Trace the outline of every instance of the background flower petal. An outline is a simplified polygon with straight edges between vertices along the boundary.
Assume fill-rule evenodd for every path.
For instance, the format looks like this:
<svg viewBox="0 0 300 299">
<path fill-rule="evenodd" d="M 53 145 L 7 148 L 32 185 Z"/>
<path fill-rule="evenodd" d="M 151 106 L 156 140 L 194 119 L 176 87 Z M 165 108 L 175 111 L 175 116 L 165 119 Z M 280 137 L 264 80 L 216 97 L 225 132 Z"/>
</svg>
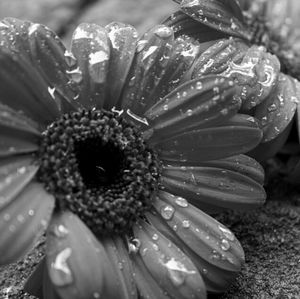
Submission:
<svg viewBox="0 0 300 299">
<path fill-rule="evenodd" d="M 139 252 L 142 259 L 146 267 L 156 281 L 171 297 L 178 298 L 206 298 L 206 293 L 202 278 L 192 262 L 181 250 L 152 226 L 141 220 L 139 224 L 133 227 L 134 235 L 140 240 L 141 244 Z"/>
<path fill-rule="evenodd" d="M 105 29 L 95 24 L 82 23 L 78 26 L 73 33 L 71 47 L 71 51 L 77 60 L 78 64 L 78 67 L 69 72 L 75 82 L 79 85 L 80 91 L 78 101 L 86 108 L 102 108 L 106 97 L 107 74 L 109 65 L 110 53 L 110 42 Z"/>
<path fill-rule="evenodd" d="M 261 122 L 262 128 L 264 134 L 262 142 L 266 142 L 271 140 L 277 137 L 288 126 L 295 114 L 296 110 L 300 97 L 300 86 L 298 81 L 287 75 L 280 73 L 276 89 L 274 91 L 270 96 L 255 109 L 254 116 Z"/>
<path fill-rule="evenodd" d="M 179 10 L 170 15 L 167 19 L 163 21 L 163 24 L 172 28 L 174 32 L 175 37 L 186 35 L 190 36 L 194 38 L 202 44 L 200 48 L 201 52 L 205 50 L 206 46 L 207 47 L 214 42 L 212 41 L 222 38 L 227 37 L 227 35 L 205 25 L 200 23 L 181 11 Z M 203 44 L 206 43 L 208 44 Z"/>
<path fill-rule="evenodd" d="M 41 184 L 35 183 L 30 183 L 22 191 L 12 202 L 5 206 L 0 211 L 0 225 L 1 229 L 0 240 L 0 264 L 10 263 L 15 261 L 26 253 L 34 244 L 37 239 L 45 229 L 50 219 L 54 205 L 54 200 L 53 196 L 47 193 Z"/>
<path fill-rule="evenodd" d="M 79 105 L 75 99 L 78 97 L 79 89 L 76 83 L 72 79 L 72 71 L 78 67 L 76 59 L 71 52 L 67 51 L 62 42 L 56 34 L 44 25 L 36 24 L 32 23 L 28 29 L 28 38 L 31 60 L 38 71 L 48 85 L 48 91 L 53 99 L 57 104 L 58 108 L 62 114 L 68 112 L 75 110 Z"/>
<path fill-rule="evenodd" d="M 103 296 L 105 298 L 114 298 L 105 295 L 111 294 L 112 290 L 105 290 L 106 281 L 115 281 L 115 276 L 104 247 L 96 238 L 94 235 L 76 215 L 66 211 L 57 213 L 53 216 L 47 232 L 46 247 L 47 265 L 51 281 L 59 295 L 65 299 L 76 299 L 95 298 Z"/>
<path fill-rule="evenodd" d="M 192 78 L 195 78 L 210 74 L 222 74 L 222 72 L 226 71 L 232 62 L 237 63 L 241 62 L 246 52 L 249 47 L 243 40 L 235 38 L 230 39 L 222 39 L 218 41 L 214 41 L 196 60 L 193 70 Z"/>
<path fill-rule="evenodd" d="M 181 163 L 179 162 L 195 163 L 203 161 L 218 159 L 246 152 L 258 145 L 262 137 L 262 133 L 257 123 L 253 117 L 238 114 L 231 119 L 217 126 L 207 128 L 191 130 L 180 134 L 160 142 L 156 146 L 157 152 L 162 160 L 169 162 Z"/>
<path fill-rule="evenodd" d="M 233 0 L 211 0 L 207 1 L 199 0 L 184 0 L 180 2 L 180 7 L 182 11 L 201 23 L 205 25 L 213 28 L 217 30 L 228 34 L 234 36 L 242 38 L 249 40 L 251 36 L 250 32 L 243 20 L 243 16 L 237 1 Z"/>
<path fill-rule="evenodd" d="M 109 67 L 107 77 L 107 84 L 109 87 L 107 91 L 107 99 L 104 104 L 104 108 L 108 110 L 112 109 L 118 102 L 125 82 L 135 54 L 137 39 L 138 41 L 138 34 L 136 29 L 130 25 L 117 22 L 109 23 L 105 28 L 108 33 L 111 45 Z M 116 107 L 117 109 L 121 109 L 120 107 Z"/>
<path fill-rule="evenodd" d="M 163 190 L 165 190 L 179 196 L 188 198 L 191 203 L 202 209 L 210 211 L 214 211 L 214 207 L 230 208 L 234 209 L 238 208 L 245 209 L 254 208 L 263 204 L 266 196 L 263 186 L 250 178 L 237 172 L 220 168 L 200 166 L 170 166 L 164 166 L 162 173 L 161 182 Z"/>
<path fill-rule="evenodd" d="M 186 82 L 174 90 L 146 111 L 145 115 L 149 122 L 149 128 L 153 133 L 150 142 L 156 142 L 165 138 L 170 137 L 193 128 L 203 128 L 211 126 L 221 122 L 235 114 L 239 108 L 241 103 L 239 98 L 234 97 L 235 89 L 232 81 L 222 77 L 214 76 L 206 76 Z"/>
<path fill-rule="evenodd" d="M 167 26 L 161 25 L 156 25 L 143 35 L 139 40 L 137 44 L 135 56 L 125 84 L 124 89 L 119 106 L 126 110 L 128 109 L 132 112 L 138 115 L 142 115 L 149 105 L 150 107 L 156 99 L 151 98 L 151 94 L 156 87 L 163 76 L 165 67 L 168 63 L 172 50 L 172 46 L 174 38 L 173 30 Z"/>
</svg>

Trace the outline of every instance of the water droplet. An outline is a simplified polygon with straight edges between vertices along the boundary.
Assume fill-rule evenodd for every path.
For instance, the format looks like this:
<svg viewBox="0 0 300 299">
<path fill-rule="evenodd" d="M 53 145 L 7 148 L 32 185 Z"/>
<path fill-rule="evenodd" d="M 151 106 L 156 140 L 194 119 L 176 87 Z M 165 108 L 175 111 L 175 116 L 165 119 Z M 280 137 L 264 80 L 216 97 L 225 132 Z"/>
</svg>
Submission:
<svg viewBox="0 0 300 299">
<path fill-rule="evenodd" d="M 141 245 L 141 241 L 139 239 L 135 238 L 129 241 L 131 242 L 128 243 L 128 247 L 129 253 L 134 253 L 134 254 L 138 253 L 139 249 Z"/>
<path fill-rule="evenodd" d="M 142 61 L 146 60 L 146 59 L 152 55 L 156 50 L 157 52 L 158 46 L 150 46 L 148 50 L 143 53 Z"/>
<path fill-rule="evenodd" d="M 148 248 L 144 248 L 141 252 L 141 255 L 144 256 L 145 256 L 148 250 Z"/>
<path fill-rule="evenodd" d="M 175 210 L 171 205 L 165 205 L 165 206 L 161 208 L 161 215 L 165 220 L 169 220 L 173 217 Z"/>
<path fill-rule="evenodd" d="M 231 241 L 234 241 L 235 237 L 233 233 L 228 229 L 225 227 L 218 225 L 220 226 L 218 226 L 221 231 L 224 235 L 225 237 Z"/>
<path fill-rule="evenodd" d="M 158 245 L 156 244 L 152 244 L 153 249 L 156 251 L 160 250 L 159 249 Z"/>
<path fill-rule="evenodd" d="M 178 206 L 183 207 L 188 207 L 188 203 L 187 200 L 181 197 L 176 197 L 175 202 Z"/>
<path fill-rule="evenodd" d="M 152 238 L 155 242 L 156 241 L 159 239 L 159 236 L 156 234 L 153 234 Z"/>
<path fill-rule="evenodd" d="M 222 250 L 226 251 L 230 249 L 230 245 L 228 241 L 229 240 L 223 239 L 221 241 L 221 246 L 220 246 Z"/>
<path fill-rule="evenodd" d="M 164 39 L 169 37 L 173 34 L 173 30 L 169 27 L 165 26 L 161 26 L 159 27 L 155 30 L 155 34 L 160 37 Z"/>
<path fill-rule="evenodd" d="M 270 105 L 267 110 L 270 112 L 272 112 L 276 110 L 277 108 L 276 103 L 275 105 L 274 103 Z"/>
<path fill-rule="evenodd" d="M 201 90 L 203 87 L 203 86 L 202 82 L 198 81 L 196 84 L 196 88 L 197 90 Z"/>
<path fill-rule="evenodd" d="M 185 228 L 189 228 L 191 224 L 189 220 L 183 220 L 182 222 L 182 226 Z"/>
<path fill-rule="evenodd" d="M 192 116 L 193 114 L 193 110 L 192 109 L 188 109 L 186 112 L 188 116 Z"/>
<path fill-rule="evenodd" d="M 53 283 L 57 286 L 65 286 L 71 284 L 73 281 L 73 276 L 71 270 L 68 265 L 67 261 L 70 257 L 72 252 L 72 248 L 66 248 L 59 253 L 58 253 L 56 257 L 54 262 L 51 263 L 50 272 L 51 279 Z"/>
<path fill-rule="evenodd" d="M 35 213 L 33 209 L 30 209 L 28 212 L 29 217 L 30 216 L 34 216 Z"/>
<path fill-rule="evenodd" d="M 53 99 L 55 99 L 55 92 L 56 90 L 54 86 L 52 89 L 49 85 L 48 90 L 48 92 L 52 98 Z"/>
<path fill-rule="evenodd" d="M 67 70 L 66 72 L 69 76 L 70 74 L 71 79 L 76 83 L 80 83 L 82 81 L 83 77 L 82 73 L 79 68 L 78 66 L 76 69 L 72 70 Z"/>
<path fill-rule="evenodd" d="M 145 47 L 148 42 L 146 41 L 148 40 L 140 40 L 137 42 L 136 51 L 137 53 L 141 52 Z"/>
<path fill-rule="evenodd" d="M 23 215 L 19 214 L 17 217 L 17 221 L 20 221 L 18 222 L 23 223 L 25 219 Z"/>
<path fill-rule="evenodd" d="M 94 292 L 93 297 L 96 299 L 100 298 L 100 294 L 98 292 Z"/>
<path fill-rule="evenodd" d="M 105 62 L 106 61 L 109 59 L 108 53 L 104 51 L 98 51 L 94 53 L 91 53 L 89 56 L 89 62 L 92 66 L 93 65 Z"/>
<path fill-rule="evenodd" d="M 9 221 L 11 218 L 10 214 L 6 213 L 5 215 L 4 213 L 3 219 L 4 217 L 4 221 Z"/>
<path fill-rule="evenodd" d="M 145 118 L 139 116 L 134 113 L 129 109 L 127 109 L 126 112 L 129 116 L 138 122 L 143 124 L 149 126 L 148 120 Z"/>
<path fill-rule="evenodd" d="M 170 260 L 163 264 L 167 268 L 168 274 L 168 275 L 172 283 L 177 287 L 183 284 L 188 274 L 189 275 L 194 274 L 197 272 L 194 270 L 188 270 L 183 263 L 174 259 L 175 258 L 171 258 Z"/>
</svg>

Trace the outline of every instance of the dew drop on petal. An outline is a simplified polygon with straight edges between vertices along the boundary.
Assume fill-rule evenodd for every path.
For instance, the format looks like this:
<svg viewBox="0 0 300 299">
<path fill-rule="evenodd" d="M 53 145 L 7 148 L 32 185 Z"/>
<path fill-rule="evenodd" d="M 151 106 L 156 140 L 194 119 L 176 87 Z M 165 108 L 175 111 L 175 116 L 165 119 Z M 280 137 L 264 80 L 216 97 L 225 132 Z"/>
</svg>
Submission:
<svg viewBox="0 0 300 299">
<path fill-rule="evenodd" d="M 228 229 L 225 227 L 219 225 L 219 228 L 220 230 L 228 240 L 233 241 L 234 241 L 235 237 L 233 233 Z"/>
<path fill-rule="evenodd" d="M 189 220 L 183 220 L 182 222 L 182 226 L 185 228 L 189 228 L 190 226 L 191 225 Z"/>
<path fill-rule="evenodd" d="M 181 197 L 176 197 L 175 202 L 178 206 L 183 207 L 188 207 L 188 203 L 187 200 Z"/>
<path fill-rule="evenodd" d="M 165 220 L 169 220 L 173 217 L 175 210 L 172 206 L 168 205 L 165 205 L 165 206 L 161 208 L 161 215 Z"/>
<path fill-rule="evenodd" d="M 83 77 L 82 73 L 79 68 L 78 66 L 76 69 L 71 70 L 67 70 L 66 72 L 69 76 L 70 74 L 71 79 L 76 83 L 80 83 L 82 81 Z"/>
<path fill-rule="evenodd" d="M 138 253 L 139 249 L 141 245 L 141 241 L 139 239 L 135 238 L 131 240 L 128 243 L 128 247 L 129 253 L 134 253 L 134 254 Z"/>
<path fill-rule="evenodd" d="M 52 262 L 50 269 L 50 274 L 52 282 L 57 286 L 65 286 L 71 284 L 73 281 L 73 276 L 71 270 L 68 265 L 67 261 L 71 255 L 72 252 L 71 248 L 66 248 L 59 253 L 58 253 L 56 257 L 54 262 Z"/>
<path fill-rule="evenodd" d="M 98 292 L 94 292 L 93 295 L 94 298 L 96 299 L 100 298 L 100 294 Z"/>
<path fill-rule="evenodd" d="M 197 90 L 201 90 L 203 87 L 203 86 L 202 82 L 198 81 L 196 84 L 196 88 Z"/>
<path fill-rule="evenodd" d="M 35 213 L 33 209 L 30 209 L 28 212 L 29 217 L 30 216 L 34 216 Z"/>
<path fill-rule="evenodd" d="M 155 34 L 160 37 L 164 39 L 165 38 L 167 38 L 171 36 L 173 32 L 171 28 L 166 26 L 161 26 L 155 30 Z"/>
<path fill-rule="evenodd" d="M 174 286 L 178 287 L 184 283 L 187 276 L 188 275 L 197 273 L 196 272 L 196 271 L 187 269 L 184 264 L 179 261 L 178 261 L 173 258 L 170 259 L 170 260 L 163 264 L 167 268 L 168 274 L 169 277 Z"/>
<path fill-rule="evenodd" d="M 221 241 L 221 245 L 220 246 L 222 250 L 226 251 L 230 249 L 230 245 L 228 241 L 229 240 L 223 239 Z"/>
<path fill-rule="evenodd" d="M 155 242 L 156 241 L 159 239 L 159 236 L 156 234 L 153 234 L 152 238 Z"/>
</svg>

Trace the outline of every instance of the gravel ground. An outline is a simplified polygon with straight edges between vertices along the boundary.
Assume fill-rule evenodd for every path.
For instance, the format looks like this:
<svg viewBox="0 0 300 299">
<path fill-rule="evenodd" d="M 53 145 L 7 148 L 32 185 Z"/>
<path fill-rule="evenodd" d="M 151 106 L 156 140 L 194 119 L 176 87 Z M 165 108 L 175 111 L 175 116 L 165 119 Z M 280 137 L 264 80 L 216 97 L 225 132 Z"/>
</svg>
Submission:
<svg viewBox="0 0 300 299">
<path fill-rule="evenodd" d="M 222 222 L 232 229 L 243 245 L 246 255 L 246 263 L 239 277 L 228 292 L 220 296 L 210 296 L 211 298 L 234 299 L 300 299 L 300 192 L 283 182 L 278 176 L 268 186 L 268 200 L 265 206 L 249 213 L 226 213 L 215 216 Z M 56 31 L 68 41 L 76 25 L 82 22 L 95 22 L 103 26 L 112 21 L 127 22 L 137 27 L 140 32 L 161 20 L 169 13 L 173 11 L 175 7 L 171 0 L 105 0 L 99 1 L 67 0 L 0 0 L 0 18 L 11 16 L 43 23 Z M 44 238 L 42 238 L 31 252 L 22 260 L 12 265 L 0 268 L 0 299 L 33 298 L 21 290 L 26 279 L 43 255 Z"/>
</svg>

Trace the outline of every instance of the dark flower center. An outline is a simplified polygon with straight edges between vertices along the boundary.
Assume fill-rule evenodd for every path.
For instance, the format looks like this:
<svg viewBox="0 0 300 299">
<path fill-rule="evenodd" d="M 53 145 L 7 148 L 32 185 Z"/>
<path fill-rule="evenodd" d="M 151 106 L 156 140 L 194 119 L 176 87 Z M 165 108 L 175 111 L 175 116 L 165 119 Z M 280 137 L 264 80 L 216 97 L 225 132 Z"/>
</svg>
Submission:
<svg viewBox="0 0 300 299">
<path fill-rule="evenodd" d="M 44 183 L 46 189 L 56 197 L 56 209 L 69 209 L 80 217 L 90 228 L 97 235 L 107 234 L 112 232 L 119 233 L 130 230 L 132 224 L 150 208 L 157 186 L 160 168 L 154 152 L 148 148 L 143 138 L 134 125 L 112 112 L 96 110 L 82 110 L 63 115 L 59 120 L 51 124 L 44 133 L 39 152 L 40 168 L 38 174 L 38 180 Z"/>
</svg>

